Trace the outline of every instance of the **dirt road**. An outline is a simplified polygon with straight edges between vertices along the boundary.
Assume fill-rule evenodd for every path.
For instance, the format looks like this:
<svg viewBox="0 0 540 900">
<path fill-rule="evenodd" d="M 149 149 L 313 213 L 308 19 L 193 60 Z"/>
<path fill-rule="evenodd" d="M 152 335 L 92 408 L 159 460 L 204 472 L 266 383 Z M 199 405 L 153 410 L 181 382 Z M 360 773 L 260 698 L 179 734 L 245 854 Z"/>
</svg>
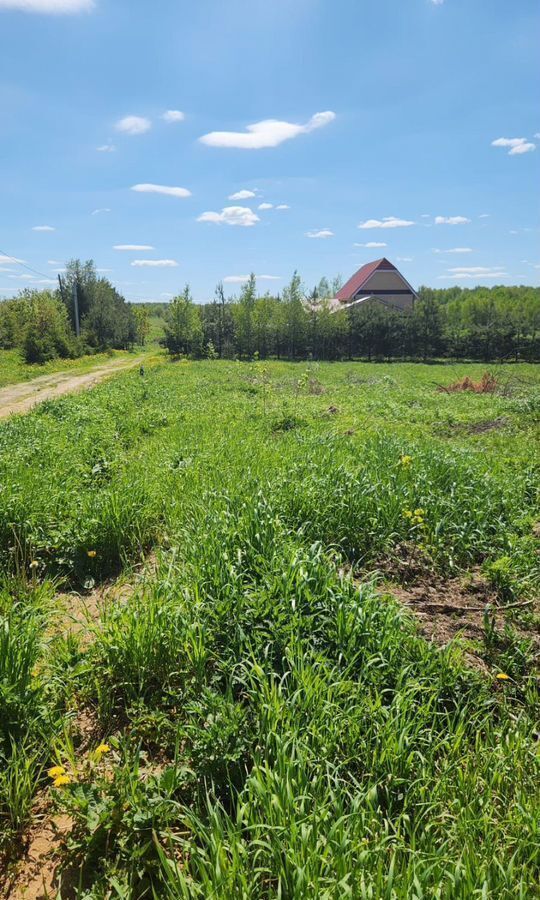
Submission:
<svg viewBox="0 0 540 900">
<path fill-rule="evenodd" d="M 13 414 L 27 412 L 33 407 L 44 400 L 55 398 L 90 387 L 119 372 L 141 364 L 145 360 L 144 355 L 128 359 L 114 360 L 78 375 L 71 372 L 61 372 L 49 375 L 40 376 L 30 381 L 9 385 L 4 388 L 0 389 L 0 419 L 5 418 Z"/>
</svg>

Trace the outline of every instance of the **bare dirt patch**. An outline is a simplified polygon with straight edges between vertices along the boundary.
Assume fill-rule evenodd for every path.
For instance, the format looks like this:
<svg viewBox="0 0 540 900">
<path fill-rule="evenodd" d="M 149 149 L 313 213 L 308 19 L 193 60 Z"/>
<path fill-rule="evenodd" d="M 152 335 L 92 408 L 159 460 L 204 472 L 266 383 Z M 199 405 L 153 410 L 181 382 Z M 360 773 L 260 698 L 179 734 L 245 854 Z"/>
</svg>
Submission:
<svg viewBox="0 0 540 900">
<path fill-rule="evenodd" d="M 60 861 L 60 850 L 65 837 L 71 829 L 72 823 L 67 815 L 53 815 L 49 800 L 42 799 L 42 809 L 36 812 L 36 817 L 28 835 L 27 851 L 25 856 L 23 872 L 16 873 L 10 883 L 3 885 L 3 895 L 8 900 L 53 900 L 57 895 L 57 878 Z"/>
<path fill-rule="evenodd" d="M 488 673 L 489 668 L 482 654 L 482 647 L 485 637 L 485 614 L 488 609 L 490 621 L 501 635 L 504 630 L 508 613 L 521 607 L 529 609 L 534 605 L 526 602 L 500 606 L 496 595 L 479 572 L 475 572 L 470 575 L 444 580 L 431 575 L 429 580 L 424 577 L 406 585 L 389 584 L 388 592 L 411 611 L 419 623 L 421 633 L 429 640 L 440 646 L 446 646 L 450 641 L 459 638 L 466 642 L 465 659 L 471 665 Z M 537 656 L 540 651 L 540 637 L 534 629 L 529 630 L 512 623 L 520 637 L 532 640 L 536 647 Z"/>
</svg>

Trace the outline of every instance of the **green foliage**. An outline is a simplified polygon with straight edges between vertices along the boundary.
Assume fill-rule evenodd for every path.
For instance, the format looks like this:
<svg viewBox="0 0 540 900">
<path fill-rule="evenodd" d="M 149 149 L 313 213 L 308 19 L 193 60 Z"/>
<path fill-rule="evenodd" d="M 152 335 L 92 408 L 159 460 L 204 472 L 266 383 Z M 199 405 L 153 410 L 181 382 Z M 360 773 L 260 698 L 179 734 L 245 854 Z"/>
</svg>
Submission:
<svg viewBox="0 0 540 900">
<path fill-rule="evenodd" d="M 199 308 L 194 305 L 189 286 L 186 285 L 183 293 L 173 298 L 167 310 L 164 343 L 169 353 L 176 356 L 182 354 L 195 357 L 202 356 L 203 334 Z"/>
</svg>

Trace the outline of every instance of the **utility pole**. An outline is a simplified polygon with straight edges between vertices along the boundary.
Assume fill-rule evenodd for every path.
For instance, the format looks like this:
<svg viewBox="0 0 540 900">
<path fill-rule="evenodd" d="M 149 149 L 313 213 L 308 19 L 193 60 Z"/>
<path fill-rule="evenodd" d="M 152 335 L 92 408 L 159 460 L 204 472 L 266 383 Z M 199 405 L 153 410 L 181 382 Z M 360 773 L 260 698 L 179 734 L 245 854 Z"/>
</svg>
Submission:
<svg viewBox="0 0 540 900">
<path fill-rule="evenodd" d="M 60 273 L 57 276 L 59 284 L 60 294 L 61 292 L 62 301 L 63 301 L 65 305 L 66 303 L 64 292 L 64 288 Z"/>
<path fill-rule="evenodd" d="M 74 314 L 75 328 L 76 336 L 79 337 L 80 335 L 79 309 L 78 304 L 77 283 L 74 279 L 72 286 L 72 293 Z"/>
</svg>

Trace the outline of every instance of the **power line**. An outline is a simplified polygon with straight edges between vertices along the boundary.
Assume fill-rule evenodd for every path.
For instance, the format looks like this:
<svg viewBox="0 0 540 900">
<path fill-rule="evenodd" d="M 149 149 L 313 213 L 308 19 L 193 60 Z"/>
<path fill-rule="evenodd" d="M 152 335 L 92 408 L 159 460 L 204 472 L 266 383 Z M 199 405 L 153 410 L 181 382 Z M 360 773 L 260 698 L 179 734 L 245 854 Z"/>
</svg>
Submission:
<svg viewBox="0 0 540 900">
<path fill-rule="evenodd" d="M 35 269 L 16 258 L 7 253 L 0 248 L 0 254 L 14 263 L 21 266 L 30 271 L 45 278 L 50 279 L 51 273 L 46 274 Z"/>
</svg>

